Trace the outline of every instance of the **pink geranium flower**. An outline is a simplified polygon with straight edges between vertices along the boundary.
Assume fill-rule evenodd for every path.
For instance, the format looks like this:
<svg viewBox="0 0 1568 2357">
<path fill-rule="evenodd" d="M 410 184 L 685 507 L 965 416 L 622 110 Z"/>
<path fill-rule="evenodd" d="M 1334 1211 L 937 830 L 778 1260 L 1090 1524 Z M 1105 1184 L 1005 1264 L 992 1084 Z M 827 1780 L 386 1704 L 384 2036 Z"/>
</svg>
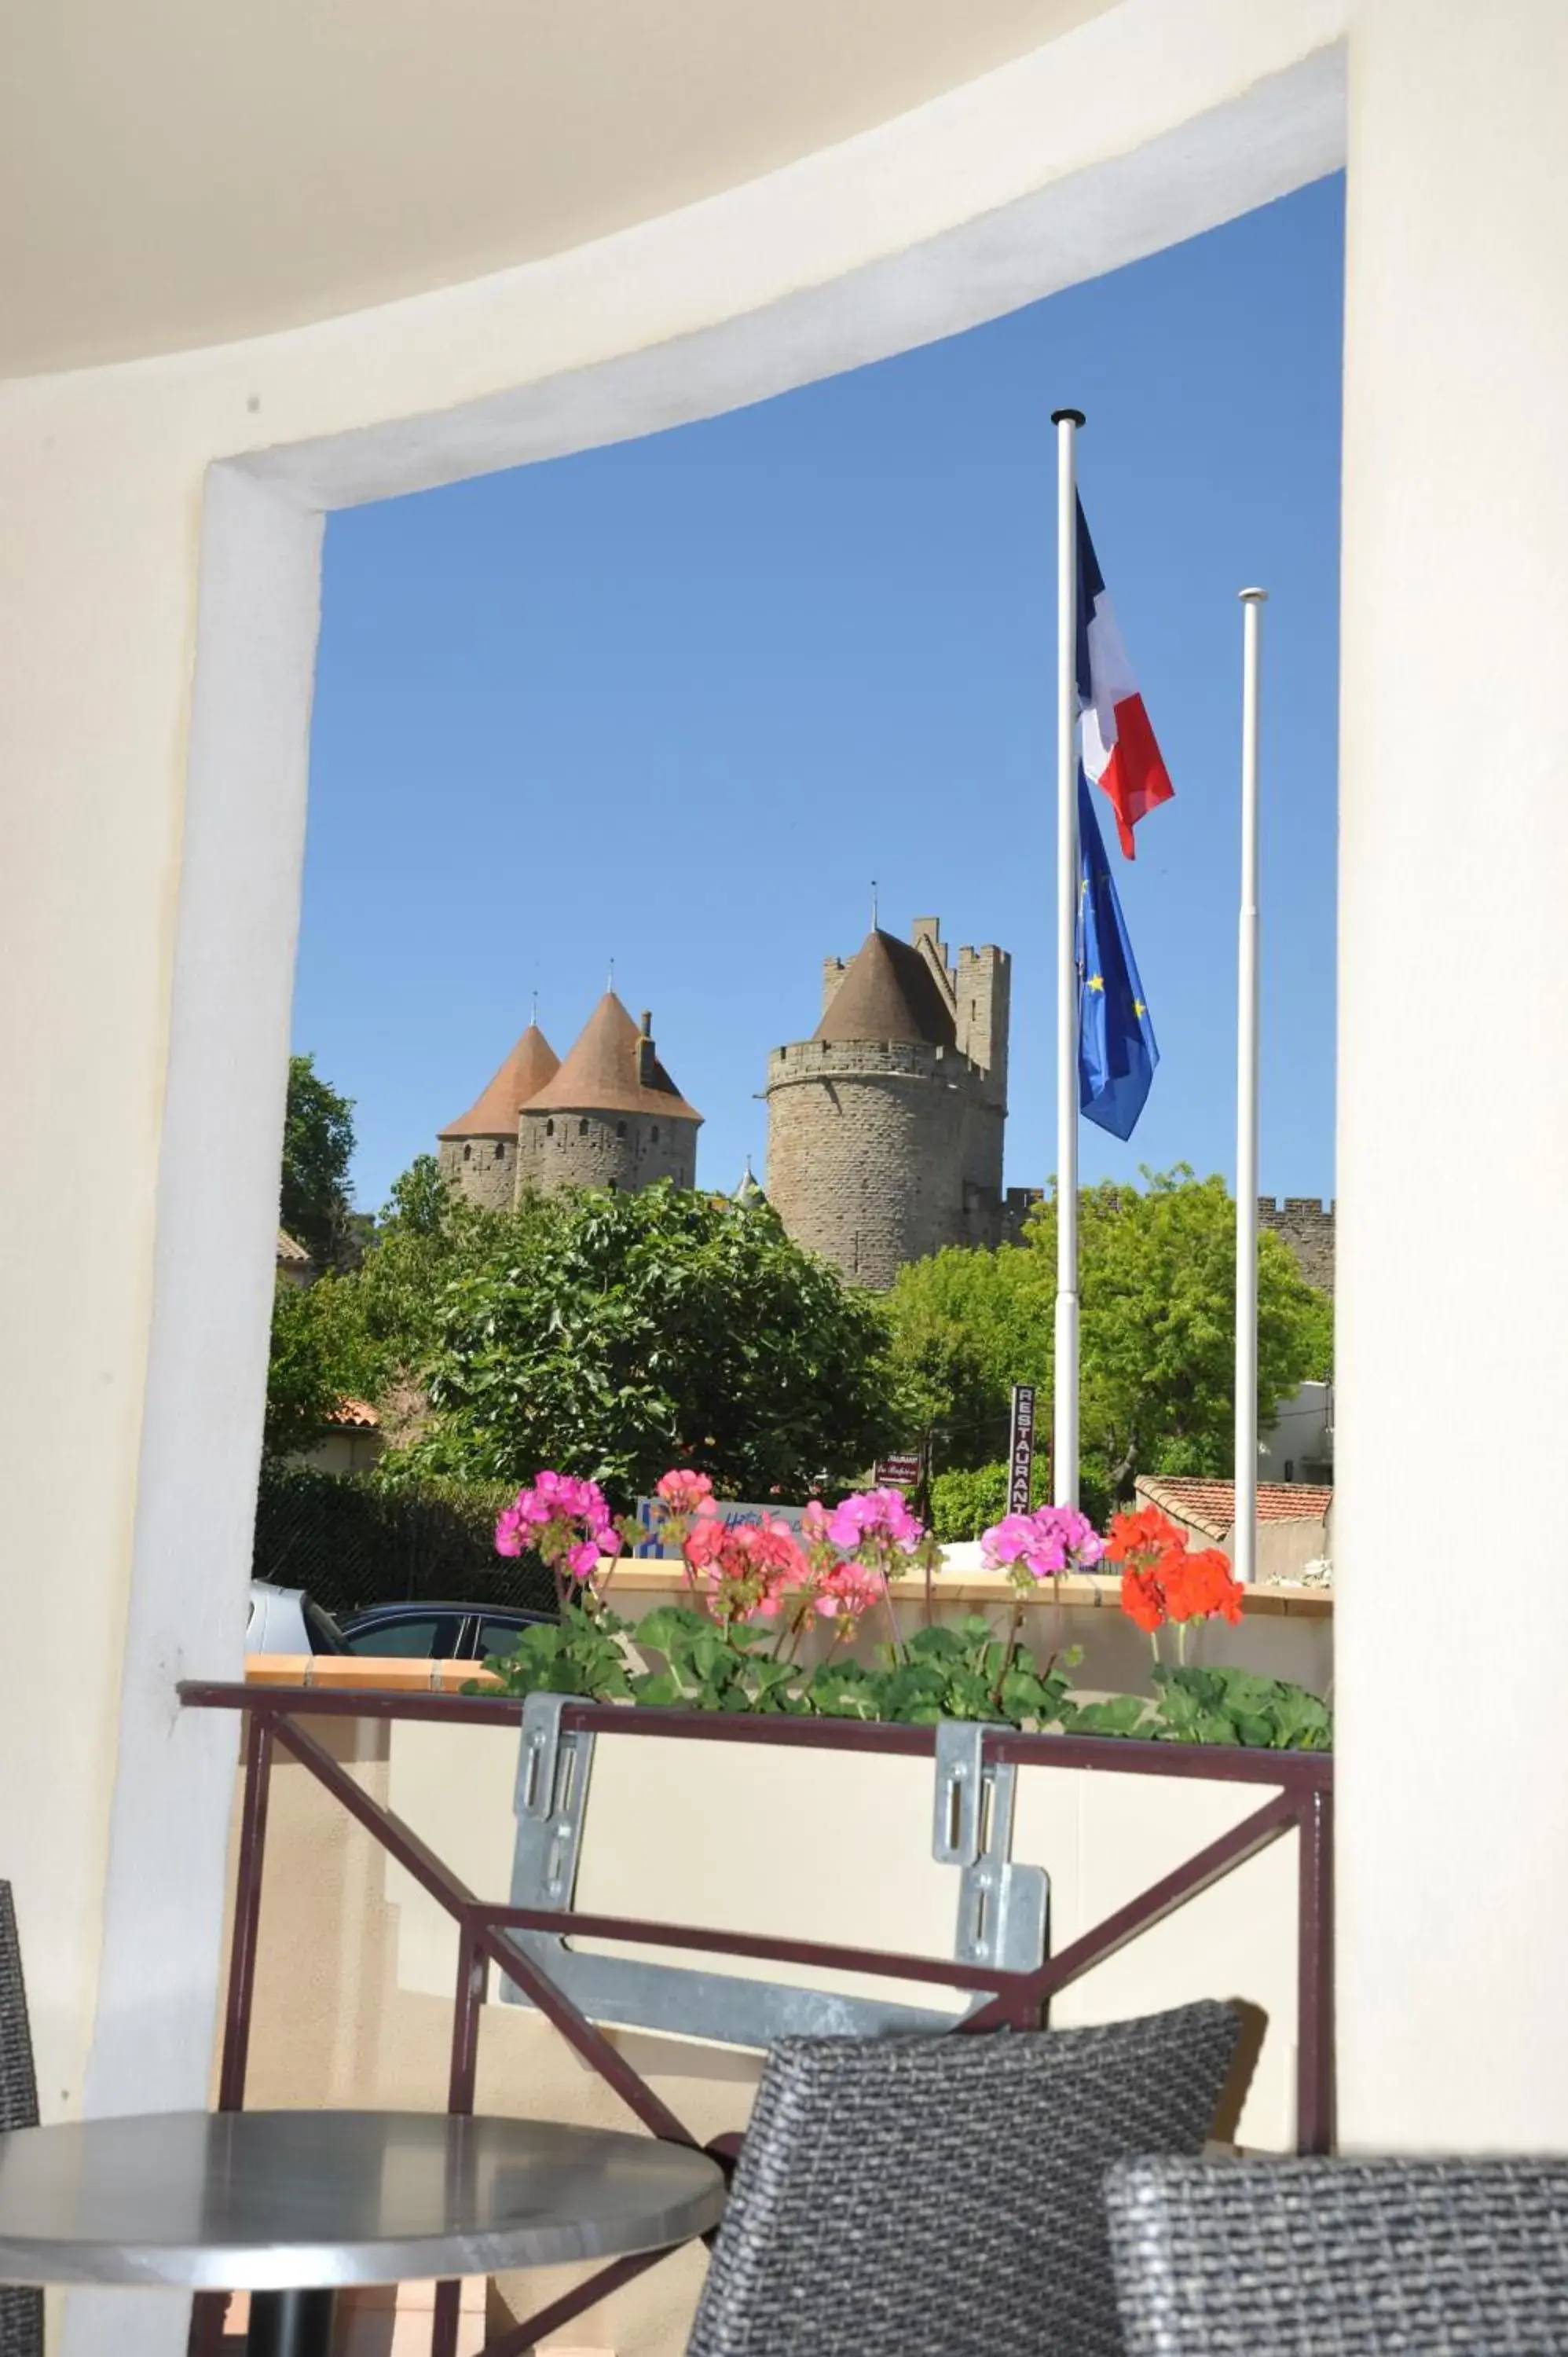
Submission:
<svg viewBox="0 0 1568 2357">
<path fill-rule="evenodd" d="M 883 1601 L 886 1594 L 886 1578 L 881 1571 L 848 1557 L 820 1577 L 814 1608 L 822 1617 L 852 1622 Z"/>
<path fill-rule="evenodd" d="M 1008 1568 L 1020 1586 L 1051 1577 L 1069 1570 L 1090 1568 L 1104 1555 L 1103 1544 L 1090 1521 L 1074 1507 L 1045 1506 L 1028 1514 L 1010 1513 L 982 1534 L 983 1560 L 993 1568 Z"/>
<path fill-rule="evenodd" d="M 701 1513 L 705 1506 L 712 1512 L 713 1487 L 711 1479 L 705 1475 L 687 1469 L 672 1469 L 661 1477 L 656 1486 L 656 1494 L 671 1513 L 684 1515 Z"/>
<path fill-rule="evenodd" d="M 494 1540 L 499 1553 L 514 1557 L 533 1545 L 560 1577 L 563 1573 L 581 1582 L 589 1582 L 602 1557 L 617 1557 L 624 1544 L 601 1487 L 591 1480 L 543 1469 L 498 1517 Z"/>
</svg>

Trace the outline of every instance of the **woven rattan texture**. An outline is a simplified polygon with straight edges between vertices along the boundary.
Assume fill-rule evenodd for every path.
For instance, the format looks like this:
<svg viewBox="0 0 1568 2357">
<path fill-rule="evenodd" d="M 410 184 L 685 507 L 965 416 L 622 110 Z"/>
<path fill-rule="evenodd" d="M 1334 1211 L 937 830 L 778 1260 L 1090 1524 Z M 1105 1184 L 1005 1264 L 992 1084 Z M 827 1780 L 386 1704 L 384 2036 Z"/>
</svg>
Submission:
<svg viewBox="0 0 1568 2357">
<path fill-rule="evenodd" d="M 1102 2183 L 1109 2165 L 1132 2153 L 1200 2151 L 1233 2056 L 1239 2023 L 1229 2007 L 1203 2004 L 1137 2021 L 1062 2032 L 785 2040 L 769 2053 L 689 2347 L 689 2357 L 1122 2357 L 1104 2222 Z"/>
<path fill-rule="evenodd" d="M 1568 2159 L 1396 2160 L 1135 2163 L 1114 2171 L 1108 2189 L 1112 2241 L 1129 2357 L 1561 2357 L 1568 2349 Z"/>
<path fill-rule="evenodd" d="M 11 1885 L 0 1881 L 0 2131 L 36 2126 L 38 2118 L 35 2071 Z M 0 2287 L 0 2357 L 43 2357 L 42 2293 L 29 2288 Z"/>
</svg>

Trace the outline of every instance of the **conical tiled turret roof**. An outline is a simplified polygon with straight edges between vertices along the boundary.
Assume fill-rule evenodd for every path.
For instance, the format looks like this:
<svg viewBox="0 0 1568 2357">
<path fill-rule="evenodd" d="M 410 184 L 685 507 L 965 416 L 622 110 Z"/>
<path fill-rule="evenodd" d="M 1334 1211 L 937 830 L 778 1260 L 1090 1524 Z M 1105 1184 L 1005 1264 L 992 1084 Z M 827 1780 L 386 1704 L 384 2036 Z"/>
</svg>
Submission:
<svg viewBox="0 0 1568 2357">
<path fill-rule="evenodd" d="M 813 1036 L 820 1042 L 904 1040 L 950 1048 L 957 1044 L 953 1013 L 924 955 L 917 947 L 874 928 L 846 970 Z"/>
<path fill-rule="evenodd" d="M 566 1111 L 650 1114 L 700 1124 L 703 1116 L 682 1098 L 655 1054 L 649 1028 L 639 1029 L 616 994 L 606 992 L 559 1070 L 530 1102 L 530 1112 Z"/>
<path fill-rule="evenodd" d="M 483 1137 L 516 1137 L 519 1112 L 556 1073 L 560 1060 L 536 1024 L 532 1021 L 471 1108 L 438 1134 L 442 1138 Z"/>
</svg>

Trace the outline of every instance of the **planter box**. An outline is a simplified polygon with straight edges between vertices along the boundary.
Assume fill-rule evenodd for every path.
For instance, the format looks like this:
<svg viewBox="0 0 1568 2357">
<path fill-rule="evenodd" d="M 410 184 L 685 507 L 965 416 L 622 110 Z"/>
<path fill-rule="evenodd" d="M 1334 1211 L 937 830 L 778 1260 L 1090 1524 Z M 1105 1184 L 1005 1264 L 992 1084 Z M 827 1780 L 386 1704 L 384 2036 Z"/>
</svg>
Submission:
<svg viewBox="0 0 1568 2357">
<path fill-rule="evenodd" d="M 1326 1698 L 1332 1687 L 1333 1600 L 1331 1592 L 1294 1585 L 1253 1587 L 1245 1594 L 1242 1620 L 1234 1626 L 1217 1621 L 1197 1626 L 1189 1633 L 1188 1658 L 1196 1663 L 1238 1667 L 1298 1684 Z M 1074 1683 L 1093 1692 L 1152 1693 L 1150 1641 L 1120 1610 L 1120 1578 L 1076 1575 L 1045 1586 L 1026 1599 L 1023 1639 L 1041 1660 L 1075 1646 L 1084 1654 Z M 942 1570 L 932 1581 L 932 1616 L 942 1623 L 982 1613 L 1004 1631 L 1017 1593 L 1004 1577 L 980 1570 Z M 692 1602 L 678 1557 L 625 1562 L 613 1574 L 607 1600 L 630 1621 L 662 1604 Z M 894 1584 L 894 1611 L 901 1634 L 908 1635 L 926 1622 L 926 1592 L 921 1576 L 910 1575 Z M 888 1633 L 884 1617 L 872 1615 L 855 1651 L 865 1660 Z M 1174 1650 L 1174 1631 L 1164 1639 L 1168 1655 Z"/>
</svg>

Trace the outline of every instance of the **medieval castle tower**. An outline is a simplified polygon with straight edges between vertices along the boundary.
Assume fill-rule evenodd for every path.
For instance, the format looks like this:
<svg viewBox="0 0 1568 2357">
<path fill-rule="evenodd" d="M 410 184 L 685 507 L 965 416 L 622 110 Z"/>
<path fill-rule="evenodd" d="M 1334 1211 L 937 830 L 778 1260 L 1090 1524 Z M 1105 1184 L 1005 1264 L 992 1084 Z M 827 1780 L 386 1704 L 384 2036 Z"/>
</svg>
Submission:
<svg viewBox="0 0 1568 2357">
<path fill-rule="evenodd" d="M 950 1244 L 991 1246 L 1018 1239 L 1039 1189 L 1002 1188 L 1010 1017 L 1011 957 L 994 945 L 948 952 L 937 918 L 919 918 L 908 942 L 875 926 L 854 958 L 824 960 L 822 1017 L 812 1039 L 773 1049 L 768 1068 L 768 1198 L 793 1240 L 830 1260 L 850 1282 L 874 1290 L 890 1287 L 900 1267 Z M 525 1193 L 583 1186 L 634 1192 L 660 1179 L 693 1188 L 700 1114 L 682 1097 L 657 1055 L 649 1014 L 637 1024 L 613 992 L 606 992 L 563 1063 L 532 1022 L 468 1111 L 439 1134 L 439 1165 L 450 1182 L 474 1202 L 507 1211 Z M 1333 1291 L 1335 1209 L 1316 1200 L 1262 1199 L 1259 1221 L 1284 1237 L 1308 1282 Z M 760 1195 L 748 1168 L 738 1200 Z"/>
<path fill-rule="evenodd" d="M 439 1135 L 438 1161 L 444 1173 L 466 1196 L 492 1209 L 510 1209 L 523 1193 L 581 1186 L 634 1192 L 663 1178 L 687 1189 L 695 1184 L 696 1136 L 703 1116 L 682 1098 L 656 1054 L 649 1014 L 639 1028 L 613 991 L 605 993 L 564 1062 L 557 1059 L 535 1024 L 532 1023 L 470 1110 Z"/>
<path fill-rule="evenodd" d="M 993 1245 L 1016 1230 L 1032 1194 L 1002 1187 L 1011 986 L 1011 957 L 993 946 L 961 949 L 951 964 L 936 918 L 919 918 L 909 943 L 875 927 L 853 960 L 825 960 L 822 1017 L 812 1039 L 775 1049 L 768 1062 L 768 1194 L 791 1238 L 828 1258 L 854 1284 L 884 1290 L 904 1265 L 950 1244 Z"/>
</svg>

